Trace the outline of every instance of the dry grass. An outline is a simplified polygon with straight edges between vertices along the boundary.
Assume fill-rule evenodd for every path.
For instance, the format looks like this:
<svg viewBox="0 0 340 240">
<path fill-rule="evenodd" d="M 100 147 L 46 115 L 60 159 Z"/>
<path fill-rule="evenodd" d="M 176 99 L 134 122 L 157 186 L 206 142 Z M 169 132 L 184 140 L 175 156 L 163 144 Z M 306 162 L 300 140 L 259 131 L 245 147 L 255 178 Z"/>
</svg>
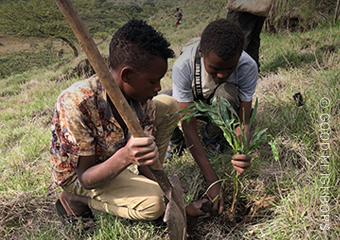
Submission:
<svg viewBox="0 0 340 240">
<path fill-rule="evenodd" d="M 12 195 L 12 197 L 0 197 L 0 232 L 4 239 L 26 239 L 26 232 L 34 232 L 43 226 L 51 226 L 59 224 L 59 220 L 55 218 L 55 213 L 51 207 L 57 197 L 55 187 L 50 186 L 47 190 L 45 196 L 36 196 L 35 192 L 19 191 L 8 191 L 7 195 Z"/>
</svg>

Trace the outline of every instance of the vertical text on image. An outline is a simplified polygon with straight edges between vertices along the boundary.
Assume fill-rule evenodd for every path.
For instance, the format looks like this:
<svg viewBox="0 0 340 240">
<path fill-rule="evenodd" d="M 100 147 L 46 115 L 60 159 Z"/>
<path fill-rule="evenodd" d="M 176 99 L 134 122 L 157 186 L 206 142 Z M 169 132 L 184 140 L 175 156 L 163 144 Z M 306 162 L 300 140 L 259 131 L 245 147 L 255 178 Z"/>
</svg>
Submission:
<svg viewBox="0 0 340 240">
<path fill-rule="evenodd" d="M 320 155 L 321 160 L 319 166 L 321 174 L 319 180 L 321 184 L 320 208 L 321 219 L 320 228 L 322 231 L 326 231 L 330 229 L 330 211 L 329 200 L 330 202 L 329 190 L 330 186 L 329 185 L 330 180 L 329 177 L 330 163 L 329 165 L 330 142 L 329 142 L 331 131 L 330 120 L 331 116 L 327 113 L 325 113 L 328 109 L 330 105 L 330 101 L 327 97 L 323 97 L 319 102 L 321 107 L 323 111 L 320 116 L 321 123 L 319 124 L 320 130 L 320 143 L 321 157 Z"/>
</svg>

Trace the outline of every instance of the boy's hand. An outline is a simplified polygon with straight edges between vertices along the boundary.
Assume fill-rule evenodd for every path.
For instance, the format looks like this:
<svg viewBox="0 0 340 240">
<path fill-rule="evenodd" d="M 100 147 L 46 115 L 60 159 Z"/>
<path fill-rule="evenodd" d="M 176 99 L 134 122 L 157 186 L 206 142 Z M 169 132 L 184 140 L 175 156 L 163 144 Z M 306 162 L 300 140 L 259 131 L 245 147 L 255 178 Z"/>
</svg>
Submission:
<svg viewBox="0 0 340 240">
<path fill-rule="evenodd" d="M 133 164 L 135 164 L 139 166 L 147 165 L 151 165 L 158 161 L 159 156 L 158 149 L 154 141 L 155 138 L 152 136 L 147 132 L 145 132 L 146 136 L 147 137 L 135 138 L 132 135 L 131 137 L 125 147 L 126 147 L 127 157 L 129 162 Z"/>
<path fill-rule="evenodd" d="M 241 154 L 239 155 L 233 155 L 231 162 L 233 166 L 236 171 L 238 176 L 242 176 L 243 174 L 246 170 L 248 168 L 251 166 L 251 157 L 248 155 Z"/>
<path fill-rule="evenodd" d="M 218 211 L 218 214 L 222 214 L 224 207 L 224 200 L 223 196 L 220 196 L 221 192 L 221 185 L 218 181 L 218 183 L 211 183 L 213 184 L 212 186 L 210 185 L 207 187 L 211 186 L 207 194 L 209 198 L 212 202 L 213 206 L 212 208 L 214 212 Z"/>
<path fill-rule="evenodd" d="M 203 204 L 209 202 L 209 200 L 207 199 L 203 199 L 201 200 L 192 202 L 188 205 L 186 207 L 186 214 L 189 216 L 195 217 L 202 216 L 206 217 L 210 216 L 210 213 L 207 213 L 202 210 L 202 208 Z"/>
</svg>

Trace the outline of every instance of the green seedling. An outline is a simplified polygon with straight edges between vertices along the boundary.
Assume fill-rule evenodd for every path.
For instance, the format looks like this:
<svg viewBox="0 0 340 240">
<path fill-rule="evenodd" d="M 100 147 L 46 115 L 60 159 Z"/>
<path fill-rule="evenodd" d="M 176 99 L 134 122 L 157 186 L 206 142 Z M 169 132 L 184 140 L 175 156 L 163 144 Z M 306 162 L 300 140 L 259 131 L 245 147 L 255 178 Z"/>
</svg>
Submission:
<svg viewBox="0 0 340 240">
<path fill-rule="evenodd" d="M 261 130 L 256 126 L 251 139 L 248 144 L 246 137 L 252 126 L 257 112 L 258 104 L 258 99 L 256 99 L 254 109 L 249 122 L 248 128 L 245 131 L 244 123 L 245 114 L 243 108 L 243 121 L 241 121 L 238 115 L 229 102 L 221 96 L 218 103 L 217 97 L 215 96 L 210 106 L 200 100 L 189 105 L 178 112 L 186 114 L 179 120 L 189 122 L 192 117 L 197 117 L 202 116 L 207 117 L 217 126 L 223 131 L 224 137 L 233 150 L 234 155 L 241 154 L 249 155 L 260 145 L 265 142 L 269 143 L 272 149 L 275 160 L 278 160 L 278 152 L 273 142 L 267 142 L 267 129 Z M 240 191 L 240 182 L 235 170 L 232 171 L 234 176 L 233 181 L 234 185 L 233 202 L 230 210 L 232 214 L 234 214 Z M 241 134 L 240 138 L 236 135 L 235 130 L 240 125 Z M 222 180 L 218 180 L 215 184 Z"/>
</svg>

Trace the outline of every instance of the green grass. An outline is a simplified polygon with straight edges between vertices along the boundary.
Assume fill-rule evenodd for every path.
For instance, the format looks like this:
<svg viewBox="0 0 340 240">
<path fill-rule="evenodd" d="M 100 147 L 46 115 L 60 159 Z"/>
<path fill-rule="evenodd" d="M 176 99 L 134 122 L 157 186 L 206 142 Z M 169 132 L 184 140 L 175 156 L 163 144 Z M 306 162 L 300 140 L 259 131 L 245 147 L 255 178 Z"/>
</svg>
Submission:
<svg viewBox="0 0 340 240">
<path fill-rule="evenodd" d="M 321 25 L 316 29 L 299 33 L 284 32 L 277 34 L 262 33 L 260 54 L 261 74 L 255 95 L 259 100 L 259 107 L 255 121 L 260 129 L 268 128 L 268 133 L 273 136 L 279 152 L 279 161 L 275 161 L 268 144 L 264 144 L 258 147 L 253 155 L 254 164 L 242 179 L 241 197 L 253 215 L 249 220 L 234 226 L 227 222 L 223 216 L 196 220 L 196 239 L 340 239 L 339 208 L 339 174 L 340 170 L 339 155 L 340 91 L 339 87 L 340 67 L 340 59 L 338 34 L 340 30 L 340 23 L 336 25 Z M 81 236 L 60 223 L 53 209 L 53 204 L 60 189 L 52 184 L 48 161 L 50 133 L 50 123 L 56 98 L 67 86 L 80 79 L 75 78 L 59 81 L 55 80 L 67 69 L 72 68 L 75 61 L 72 59 L 44 67 L 30 69 L 20 74 L 13 73 L 0 80 L 0 239 L 166 239 L 166 228 L 157 226 L 150 222 L 131 222 L 108 214 L 96 213 L 98 220 L 97 229 L 92 236 Z M 225 5 L 227 1 L 200 1 L 201 5 L 190 1 L 182 1 L 177 4 L 183 11 L 184 17 L 182 23 L 178 28 L 174 28 L 175 21 L 169 12 L 158 12 L 149 21 L 167 37 L 178 55 L 181 45 L 200 33 L 208 22 L 219 17 L 225 17 Z M 189 190 L 184 196 L 186 203 L 203 197 L 206 189 L 204 179 L 190 153 L 186 151 L 184 155 L 163 165 L 169 177 L 176 173 L 188 185 Z M 228 151 L 211 159 L 211 163 L 220 178 L 226 179 L 224 183 L 227 200 L 226 209 L 230 208 L 230 199 L 232 191 L 231 165 L 230 160 L 232 152 Z M 174 59 L 169 62 L 169 70 L 163 81 L 163 87 L 171 87 L 171 69 Z M 305 105 L 297 108 L 292 96 L 301 91 Z M 324 45 L 334 45 L 337 49 L 331 53 L 323 51 Z M 106 53 L 108 42 L 102 42 L 99 48 Z M 329 223 L 329 230 L 323 231 L 324 225 Z M 329 150 L 320 147 L 329 143 Z"/>
</svg>

